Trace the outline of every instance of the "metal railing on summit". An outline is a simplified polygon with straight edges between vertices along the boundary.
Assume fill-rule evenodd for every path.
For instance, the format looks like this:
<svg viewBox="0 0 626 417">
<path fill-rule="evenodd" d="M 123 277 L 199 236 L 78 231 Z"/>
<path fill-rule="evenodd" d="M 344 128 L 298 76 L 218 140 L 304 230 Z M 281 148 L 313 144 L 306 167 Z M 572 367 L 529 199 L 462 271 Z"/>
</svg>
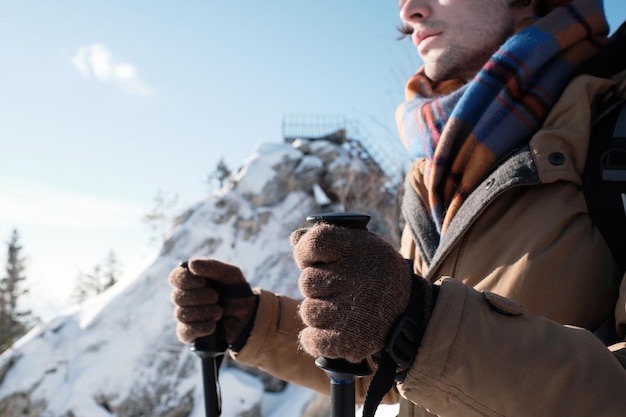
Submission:
<svg viewBox="0 0 626 417">
<path fill-rule="evenodd" d="M 316 140 L 326 140 L 349 147 L 357 151 L 363 159 L 372 159 L 378 166 L 396 185 L 401 183 L 410 163 L 410 159 L 406 151 L 398 138 L 387 135 L 373 135 L 367 132 L 358 121 L 349 119 L 342 115 L 320 114 L 288 114 L 283 117 L 282 130 L 283 140 L 289 144 L 297 139 Z"/>
</svg>

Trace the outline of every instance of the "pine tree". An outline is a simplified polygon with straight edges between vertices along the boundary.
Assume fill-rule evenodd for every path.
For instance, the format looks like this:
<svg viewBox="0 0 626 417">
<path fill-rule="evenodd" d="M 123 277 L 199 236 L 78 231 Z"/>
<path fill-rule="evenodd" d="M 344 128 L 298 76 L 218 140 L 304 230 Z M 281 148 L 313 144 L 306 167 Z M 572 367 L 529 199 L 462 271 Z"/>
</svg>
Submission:
<svg viewBox="0 0 626 417">
<path fill-rule="evenodd" d="M 26 333 L 33 324 L 34 319 L 30 310 L 19 310 L 19 304 L 23 296 L 28 293 L 28 289 L 23 288 L 24 282 L 26 278 L 24 274 L 25 269 L 24 260 L 21 254 L 22 248 L 19 242 L 19 236 L 17 230 L 14 229 L 10 240 L 7 244 L 7 257 L 5 269 L 5 274 L 0 280 L 0 351 L 7 350 L 18 339 Z"/>
<path fill-rule="evenodd" d="M 85 274 L 81 269 L 76 277 L 73 291 L 71 297 L 74 300 L 78 303 L 81 303 L 88 299 L 90 295 L 85 284 L 86 279 Z"/>
<path fill-rule="evenodd" d="M 154 200 L 155 205 L 151 212 L 143 216 L 142 220 L 152 231 L 151 241 L 156 242 L 164 242 L 167 238 L 170 230 L 174 222 L 175 216 L 173 214 L 176 210 L 176 206 L 178 197 L 175 193 L 171 198 L 164 190 L 159 189 Z"/>
<path fill-rule="evenodd" d="M 104 267 L 99 264 L 95 265 L 92 272 L 87 274 L 79 270 L 72 295 L 72 298 L 80 304 L 89 298 L 105 291 L 117 283 L 118 279 L 118 274 L 120 273 L 119 262 L 113 250 L 111 250 L 105 260 Z"/>
<path fill-rule="evenodd" d="M 88 293 L 95 295 L 99 294 L 104 291 L 103 286 L 102 268 L 98 263 L 93 269 L 92 273 L 85 275 L 86 279 L 85 283 Z"/>
<path fill-rule="evenodd" d="M 210 174 L 208 179 L 209 185 L 215 180 L 217 180 L 219 184 L 219 188 L 222 188 L 225 182 L 231 175 L 231 171 L 226 164 L 223 157 L 219 161 L 214 172 Z"/>
<path fill-rule="evenodd" d="M 103 272 L 105 281 L 104 284 L 104 290 L 108 289 L 114 285 L 118 282 L 118 275 L 120 272 L 119 262 L 113 250 L 110 250 L 104 264 L 104 270 Z"/>
</svg>

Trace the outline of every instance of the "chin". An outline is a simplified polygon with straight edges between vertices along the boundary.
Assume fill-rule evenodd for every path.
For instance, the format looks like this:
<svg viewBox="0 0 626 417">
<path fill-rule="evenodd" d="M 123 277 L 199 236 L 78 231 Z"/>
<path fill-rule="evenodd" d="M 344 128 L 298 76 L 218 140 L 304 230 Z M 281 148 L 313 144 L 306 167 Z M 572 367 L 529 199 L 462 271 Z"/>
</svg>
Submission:
<svg viewBox="0 0 626 417">
<path fill-rule="evenodd" d="M 436 70 L 438 69 L 426 66 L 424 72 L 427 77 L 431 80 L 437 82 L 437 81 L 441 81 L 445 79 L 441 72 Z"/>
<path fill-rule="evenodd" d="M 442 67 L 433 66 L 429 67 L 425 64 L 425 74 L 431 81 L 437 82 L 454 79 L 464 80 L 466 82 L 471 81 L 478 71 L 474 71 L 462 70 L 460 68 Z"/>
</svg>

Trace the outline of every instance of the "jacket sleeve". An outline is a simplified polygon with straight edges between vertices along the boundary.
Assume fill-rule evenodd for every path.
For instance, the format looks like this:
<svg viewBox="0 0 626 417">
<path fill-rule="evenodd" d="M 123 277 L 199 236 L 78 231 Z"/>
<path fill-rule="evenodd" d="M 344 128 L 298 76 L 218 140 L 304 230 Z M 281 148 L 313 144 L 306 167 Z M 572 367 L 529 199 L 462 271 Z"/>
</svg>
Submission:
<svg viewBox="0 0 626 417">
<path fill-rule="evenodd" d="M 453 279 L 443 279 L 438 282 L 441 287 L 437 301 L 417 357 L 399 389 L 402 395 L 438 415 L 489 416 L 504 416 L 511 417 L 573 415 L 613 416 L 622 415 L 626 407 L 626 372 L 619 359 L 626 357 L 626 343 L 619 343 L 608 348 L 589 331 L 579 328 L 564 326 L 542 317 L 524 314 L 522 306 L 511 300 L 489 292 L 479 292 Z"/>
<path fill-rule="evenodd" d="M 298 342 L 298 334 L 304 326 L 298 314 L 298 301 L 291 298 L 272 293 L 264 290 L 254 289 L 259 295 L 259 304 L 254 325 L 250 335 L 244 347 L 238 352 L 232 352 L 231 356 L 238 361 L 260 369 L 280 379 L 313 389 L 326 395 L 330 395 L 330 386 L 329 379 L 324 372 L 317 367 L 314 362 L 315 358 L 303 351 Z M 360 403 L 364 401 L 367 388 L 371 378 L 360 378 L 355 381 L 355 400 Z M 396 403 L 399 399 L 399 392 L 394 387 L 383 399 L 382 403 Z"/>
</svg>

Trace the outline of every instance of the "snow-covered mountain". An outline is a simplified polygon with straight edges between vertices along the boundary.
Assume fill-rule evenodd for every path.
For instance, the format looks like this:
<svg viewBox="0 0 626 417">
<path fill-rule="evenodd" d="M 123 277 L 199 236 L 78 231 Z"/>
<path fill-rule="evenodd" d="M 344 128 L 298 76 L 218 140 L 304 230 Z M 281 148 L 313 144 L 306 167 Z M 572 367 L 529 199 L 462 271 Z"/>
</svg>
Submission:
<svg viewBox="0 0 626 417">
<path fill-rule="evenodd" d="M 382 174 L 378 165 L 357 142 L 341 140 L 332 135 L 327 138 L 261 145 L 224 187 L 191 207 L 182 214 L 160 254 L 148 268 L 130 283 L 115 288 L 34 329 L 0 357 L 0 417 L 26 416 L 75 417 L 125 417 L 136 416 L 201 417 L 204 412 L 199 358 L 176 339 L 168 276 L 170 270 L 182 261 L 199 256 L 210 256 L 239 265 L 252 285 L 298 297 L 297 280 L 299 273 L 292 258 L 289 236 L 296 228 L 307 225 L 305 219 L 308 214 L 336 210 L 367 211 L 372 217 L 369 229 L 382 233 L 393 243 L 398 244 L 397 184 Z M 277 417 L 302 415 L 308 406 L 307 416 L 324 415 L 313 406 L 321 401 L 311 391 L 236 367 L 223 365 L 220 374 L 224 417 L 257 416 Z M 395 407 L 382 407 L 378 415 L 395 415 Z"/>
</svg>

